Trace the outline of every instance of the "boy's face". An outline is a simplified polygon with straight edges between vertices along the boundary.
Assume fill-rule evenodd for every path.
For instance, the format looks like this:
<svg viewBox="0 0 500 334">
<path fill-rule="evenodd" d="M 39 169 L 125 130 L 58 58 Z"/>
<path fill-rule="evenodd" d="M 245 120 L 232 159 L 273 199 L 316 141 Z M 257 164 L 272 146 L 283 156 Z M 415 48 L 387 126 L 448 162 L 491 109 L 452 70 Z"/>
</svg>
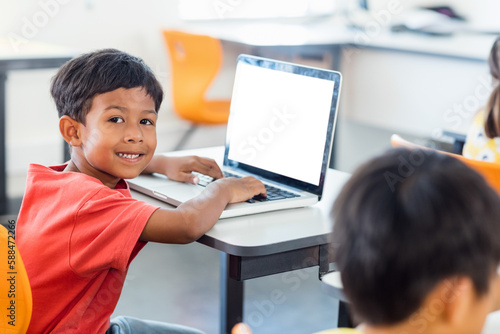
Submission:
<svg viewBox="0 0 500 334">
<path fill-rule="evenodd" d="M 93 98 L 91 107 L 86 117 L 86 125 L 80 124 L 81 146 L 73 148 L 72 159 L 76 164 L 80 172 L 96 177 L 106 185 L 113 188 L 120 178 L 134 178 L 145 168 L 152 158 L 157 144 L 156 133 L 156 126 L 157 116 L 154 101 L 141 86 L 129 89 L 122 88 L 98 95 Z"/>
</svg>

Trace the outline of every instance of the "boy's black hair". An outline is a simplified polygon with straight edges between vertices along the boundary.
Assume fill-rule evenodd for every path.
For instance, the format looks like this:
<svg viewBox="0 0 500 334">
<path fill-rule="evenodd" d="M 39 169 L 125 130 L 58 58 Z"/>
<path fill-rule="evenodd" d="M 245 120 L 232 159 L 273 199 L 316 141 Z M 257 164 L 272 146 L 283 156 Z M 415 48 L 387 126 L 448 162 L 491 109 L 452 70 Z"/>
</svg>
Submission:
<svg viewBox="0 0 500 334">
<path fill-rule="evenodd" d="M 336 263 L 341 275 L 345 294 L 351 303 L 354 312 L 362 321 L 375 325 L 392 325 L 409 318 L 422 304 L 425 298 L 434 287 L 445 279 L 463 276 L 471 278 L 478 296 L 485 294 L 500 261 L 500 199 L 495 191 L 489 187 L 480 175 L 455 158 L 429 150 L 410 150 L 401 148 L 391 150 L 361 166 L 352 176 L 340 193 L 334 205 L 332 213 L 334 224 L 333 239 L 336 252 Z"/>
<path fill-rule="evenodd" d="M 128 89 L 138 87 L 143 87 L 148 95 L 154 100 L 156 113 L 158 112 L 163 98 L 163 92 L 160 84 L 149 67 L 139 58 L 115 49 L 104 49 L 82 55 L 71 60 L 62 66 L 52 80 L 51 93 L 55 101 L 59 116 L 67 115 L 85 125 L 85 118 L 92 105 L 92 101 L 95 96 L 121 88 Z"/>
</svg>

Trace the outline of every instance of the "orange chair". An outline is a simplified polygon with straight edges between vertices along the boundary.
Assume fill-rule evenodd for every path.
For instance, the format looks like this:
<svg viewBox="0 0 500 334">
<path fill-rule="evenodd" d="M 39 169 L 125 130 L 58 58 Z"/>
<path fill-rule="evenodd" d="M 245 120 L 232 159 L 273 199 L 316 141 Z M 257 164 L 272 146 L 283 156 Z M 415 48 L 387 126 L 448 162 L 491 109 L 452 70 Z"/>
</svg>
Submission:
<svg viewBox="0 0 500 334">
<path fill-rule="evenodd" d="M 192 123 L 191 128 L 182 139 L 177 148 L 180 148 L 198 125 L 222 124 L 227 123 L 229 114 L 230 100 L 207 100 L 205 95 L 207 90 L 220 69 L 222 62 L 222 47 L 220 41 L 209 36 L 197 35 L 171 30 L 162 30 L 170 58 L 171 70 L 171 82 L 173 105 L 175 112 L 182 118 Z"/>
<path fill-rule="evenodd" d="M 24 264 L 18 251 L 12 235 L 3 225 L 0 225 L 0 307 L 2 316 L 0 319 L 0 333 L 13 334 L 22 333 L 26 333 L 31 319 L 32 309 L 32 299 L 31 290 Z"/>
<path fill-rule="evenodd" d="M 500 164 L 496 163 L 476 160 L 465 158 L 464 156 L 447 152 L 439 151 L 439 152 L 450 155 L 462 161 L 470 167 L 475 170 L 483 176 L 490 186 L 494 189 L 500 194 Z M 391 135 L 391 143 L 393 147 L 405 147 L 411 149 L 431 149 L 408 141 L 396 134 Z"/>
</svg>

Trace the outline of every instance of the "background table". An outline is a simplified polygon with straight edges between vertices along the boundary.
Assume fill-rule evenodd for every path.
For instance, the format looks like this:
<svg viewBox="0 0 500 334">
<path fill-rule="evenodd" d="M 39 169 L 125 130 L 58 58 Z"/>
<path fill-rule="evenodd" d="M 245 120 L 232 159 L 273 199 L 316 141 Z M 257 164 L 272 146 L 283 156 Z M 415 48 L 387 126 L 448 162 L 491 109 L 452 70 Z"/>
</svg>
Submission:
<svg viewBox="0 0 500 334">
<path fill-rule="evenodd" d="M 75 54 L 61 47 L 33 42 L 31 41 L 20 45 L 16 48 L 9 41 L 0 39 L 0 215 L 7 213 L 8 209 L 7 188 L 6 165 L 6 85 L 8 72 L 15 70 L 29 70 L 36 69 L 57 68 L 72 58 Z"/>
<path fill-rule="evenodd" d="M 342 72 L 343 80 L 334 148 L 335 152 L 332 167 L 346 171 L 352 171 L 374 152 L 380 152 L 390 145 L 388 139 L 393 132 L 418 138 L 438 140 L 450 140 L 441 135 L 443 130 L 463 134 L 467 133 L 474 114 L 486 103 L 491 87 L 491 79 L 486 61 L 496 36 L 487 34 L 457 33 L 452 36 L 431 36 L 406 32 L 392 33 L 387 26 L 378 25 L 379 29 L 362 31 L 348 28 L 335 20 L 325 19 L 292 23 L 281 21 L 272 24 L 244 21 L 221 21 L 201 22 L 179 27 L 188 32 L 207 34 L 225 41 L 226 51 L 229 58 L 239 50 L 267 57 L 307 63 L 320 67 L 329 67 Z M 343 143 L 360 143 L 360 137 L 367 141 L 352 153 L 352 145 Z M 370 134 L 370 139 L 355 132 L 364 131 Z M 388 138 L 382 142 L 383 134 Z"/>
</svg>

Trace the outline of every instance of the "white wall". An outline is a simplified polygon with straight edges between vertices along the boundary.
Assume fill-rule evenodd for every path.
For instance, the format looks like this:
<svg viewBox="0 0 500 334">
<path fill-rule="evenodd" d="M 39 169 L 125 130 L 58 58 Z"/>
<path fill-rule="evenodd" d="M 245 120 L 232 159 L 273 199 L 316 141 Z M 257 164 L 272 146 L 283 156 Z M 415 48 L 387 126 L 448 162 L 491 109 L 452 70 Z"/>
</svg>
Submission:
<svg viewBox="0 0 500 334">
<path fill-rule="evenodd" d="M 80 51 L 87 51 L 99 48 L 115 47 L 142 57 L 151 67 L 165 70 L 164 49 L 159 29 L 179 24 L 177 17 L 177 1 L 168 1 L 146 0 L 141 1 L 121 0 L 96 1 L 90 0 L 59 0 L 17 1 L 1 0 L 0 29 L 3 37 L 15 34 L 25 37 L 30 41 L 41 41 L 60 45 Z"/>
</svg>

